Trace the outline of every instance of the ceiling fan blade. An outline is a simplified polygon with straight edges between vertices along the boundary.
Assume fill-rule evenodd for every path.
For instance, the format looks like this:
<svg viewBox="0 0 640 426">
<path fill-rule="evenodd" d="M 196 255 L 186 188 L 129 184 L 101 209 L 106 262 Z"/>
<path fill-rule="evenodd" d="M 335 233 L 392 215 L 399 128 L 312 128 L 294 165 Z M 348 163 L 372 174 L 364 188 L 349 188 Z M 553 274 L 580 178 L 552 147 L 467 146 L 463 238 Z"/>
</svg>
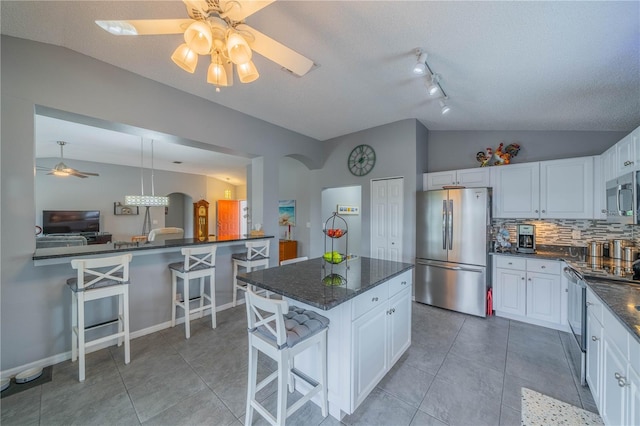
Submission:
<svg viewBox="0 0 640 426">
<path fill-rule="evenodd" d="M 190 24 L 195 21 L 192 19 L 148 19 L 146 20 L 96 20 L 95 23 L 108 32 L 115 35 L 154 35 L 177 34 L 183 33 Z"/>
<path fill-rule="evenodd" d="M 73 169 L 70 170 L 72 171 L 68 171 L 69 175 L 72 176 L 82 178 L 86 178 L 89 176 L 86 176 L 83 174 Z"/>
<path fill-rule="evenodd" d="M 99 174 L 97 173 L 88 172 L 80 171 L 74 169 L 74 172 L 77 173 L 87 176 L 99 176 Z"/>
<path fill-rule="evenodd" d="M 312 69 L 314 62 L 295 51 L 287 47 L 273 39 L 245 24 L 237 25 L 237 29 L 246 31 L 253 35 L 253 40 L 246 39 L 250 46 L 254 51 L 287 69 L 297 76 L 303 76 Z"/>
<path fill-rule="evenodd" d="M 226 1 L 224 0 L 220 2 L 221 9 L 225 10 L 228 6 L 229 10 L 219 15 L 224 18 L 227 17 L 234 21 L 241 21 L 274 2 L 276 0 L 253 0 L 231 1 Z"/>
</svg>

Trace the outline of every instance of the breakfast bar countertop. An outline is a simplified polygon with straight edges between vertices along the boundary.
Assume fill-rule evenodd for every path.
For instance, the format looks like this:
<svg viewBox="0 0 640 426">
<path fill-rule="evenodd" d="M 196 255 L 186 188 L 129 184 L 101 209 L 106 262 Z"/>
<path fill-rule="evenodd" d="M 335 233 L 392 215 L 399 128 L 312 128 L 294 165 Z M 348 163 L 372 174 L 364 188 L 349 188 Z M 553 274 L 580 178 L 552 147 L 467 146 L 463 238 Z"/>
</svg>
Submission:
<svg viewBox="0 0 640 426">
<path fill-rule="evenodd" d="M 389 279 L 413 268 L 413 264 L 376 259 L 365 257 L 355 257 L 335 266 L 325 261 L 322 257 L 282 266 L 238 274 L 238 280 L 323 310 L 329 310 L 381 284 Z M 342 285 L 330 285 L 333 283 L 342 282 Z"/>
<path fill-rule="evenodd" d="M 267 239 L 274 238 L 274 236 L 259 236 L 236 235 L 221 238 L 210 236 L 203 240 L 191 238 L 174 239 L 156 242 L 144 242 L 136 243 L 116 241 L 112 243 L 68 247 L 40 248 L 36 249 L 32 259 L 33 259 L 36 266 L 59 263 L 68 262 L 70 258 L 111 254 L 115 255 L 119 253 L 150 254 L 157 250 L 175 250 L 184 247 L 197 245 L 216 244 L 236 244 L 251 240 Z"/>
</svg>

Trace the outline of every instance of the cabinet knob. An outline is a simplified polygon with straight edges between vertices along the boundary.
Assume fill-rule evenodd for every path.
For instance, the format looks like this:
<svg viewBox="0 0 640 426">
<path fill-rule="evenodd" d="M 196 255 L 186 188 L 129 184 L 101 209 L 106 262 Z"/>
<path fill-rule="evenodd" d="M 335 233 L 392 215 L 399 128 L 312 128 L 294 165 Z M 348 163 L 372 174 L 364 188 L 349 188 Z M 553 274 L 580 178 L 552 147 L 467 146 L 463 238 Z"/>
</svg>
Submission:
<svg viewBox="0 0 640 426">
<path fill-rule="evenodd" d="M 512 262 L 508 262 L 508 265 L 512 265 Z"/>
<path fill-rule="evenodd" d="M 521 277 L 521 280 L 525 280 L 525 278 L 523 277 Z"/>
<path fill-rule="evenodd" d="M 591 340 L 592 338 L 592 342 L 593 341 L 595 342 L 599 340 L 600 339 L 595 336 L 592 336 Z"/>
<path fill-rule="evenodd" d="M 546 267 L 547 266 L 543 265 L 542 264 L 541 269 L 546 269 Z"/>
<path fill-rule="evenodd" d="M 532 281 L 532 279 L 530 278 L 528 278 L 528 281 Z"/>
<path fill-rule="evenodd" d="M 540 212 L 536 209 L 536 210 L 533 211 L 536 213 Z"/>
<path fill-rule="evenodd" d="M 379 300 L 378 297 L 373 297 L 372 300 L 372 302 L 375 302 Z"/>
<path fill-rule="evenodd" d="M 403 281 L 402 280 L 401 285 L 406 285 L 407 283 L 407 281 Z"/>
<path fill-rule="evenodd" d="M 601 212 L 601 213 L 606 214 L 607 214 L 607 210 L 606 209 L 602 209 Z"/>
<path fill-rule="evenodd" d="M 588 302 L 587 300 L 586 304 L 587 306 L 591 306 L 594 304 L 592 302 Z"/>
<path fill-rule="evenodd" d="M 545 211 L 543 208 L 542 213 L 546 213 L 546 209 Z"/>
<path fill-rule="evenodd" d="M 614 376 L 617 380 L 624 379 L 624 377 L 620 374 L 617 372 L 616 373 L 615 371 Z"/>
</svg>

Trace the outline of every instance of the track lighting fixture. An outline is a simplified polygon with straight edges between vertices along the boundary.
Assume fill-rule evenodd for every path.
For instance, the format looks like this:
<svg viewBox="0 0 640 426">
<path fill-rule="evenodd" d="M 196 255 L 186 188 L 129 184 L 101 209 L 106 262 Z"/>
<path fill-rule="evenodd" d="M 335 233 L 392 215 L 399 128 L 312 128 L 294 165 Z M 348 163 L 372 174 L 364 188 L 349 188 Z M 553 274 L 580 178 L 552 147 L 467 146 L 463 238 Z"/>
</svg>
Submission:
<svg viewBox="0 0 640 426">
<path fill-rule="evenodd" d="M 441 114 L 443 115 L 447 114 L 450 110 L 450 107 L 446 104 L 444 100 L 441 100 L 439 101 L 441 109 Z"/>
<path fill-rule="evenodd" d="M 413 70 L 414 74 L 419 75 L 425 75 L 426 73 L 426 67 L 425 65 L 427 56 L 426 53 L 422 52 L 421 49 L 416 49 L 416 53 L 417 61 L 415 65 Z"/>
<path fill-rule="evenodd" d="M 444 101 L 449 99 L 440 82 L 440 75 L 434 72 L 429 65 L 427 61 L 427 54 L 420 48 L 415 48 L 415 54 L 417 61 L 413 69 L 413 73 L 417 75 L 427 75 L 428 77 L 424 84 L 427 90 L 427 93 L 431 96 L 439 95 L 440 99 L 441 114 L 446 114 L 452 109 Z"/>
</svg>

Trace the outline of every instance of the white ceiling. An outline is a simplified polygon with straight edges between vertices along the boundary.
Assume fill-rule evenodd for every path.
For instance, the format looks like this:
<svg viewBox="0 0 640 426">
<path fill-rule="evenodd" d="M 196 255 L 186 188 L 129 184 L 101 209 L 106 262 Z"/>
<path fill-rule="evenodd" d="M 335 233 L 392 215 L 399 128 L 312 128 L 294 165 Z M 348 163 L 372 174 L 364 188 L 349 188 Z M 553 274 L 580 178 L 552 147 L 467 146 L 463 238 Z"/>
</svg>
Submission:
<svg viewBox="0 0 640 426">
<path fill-rule="evenodd" d="M 117 37 L 109 34 L 93 23 L 97 19 L 187 18 L 186 10 L 182 1 L 1 1 L 1 33 L 62 46 L 302 134 L 323 140 L 402 119 L 416 118 L 431 130 L 554 130 L 629 131 L 640 124 L 640 1 L 508 2 L 406 1 L 278 1 L 247 18 L 246 23 L 313 60 L 319 67 L 299 79 L 283 71 L 277 65 L 257 55 L 253 56 L 261 78 L 250 84 L 238 83 L 217 93 L 206 81 L 203 57 L 194 75 L 184 72 L 169 59 L 172 52 L 183 41 L 180 35 Z M 425 78 L 412 75 L 415 47 L 422 47 L 429 53 L 429 64 L 441 77 L 441 83 L 450 98 L 451 113 L 441 116 L 438 101 L 427 96 L 424 86 Z"/>
</svg>

